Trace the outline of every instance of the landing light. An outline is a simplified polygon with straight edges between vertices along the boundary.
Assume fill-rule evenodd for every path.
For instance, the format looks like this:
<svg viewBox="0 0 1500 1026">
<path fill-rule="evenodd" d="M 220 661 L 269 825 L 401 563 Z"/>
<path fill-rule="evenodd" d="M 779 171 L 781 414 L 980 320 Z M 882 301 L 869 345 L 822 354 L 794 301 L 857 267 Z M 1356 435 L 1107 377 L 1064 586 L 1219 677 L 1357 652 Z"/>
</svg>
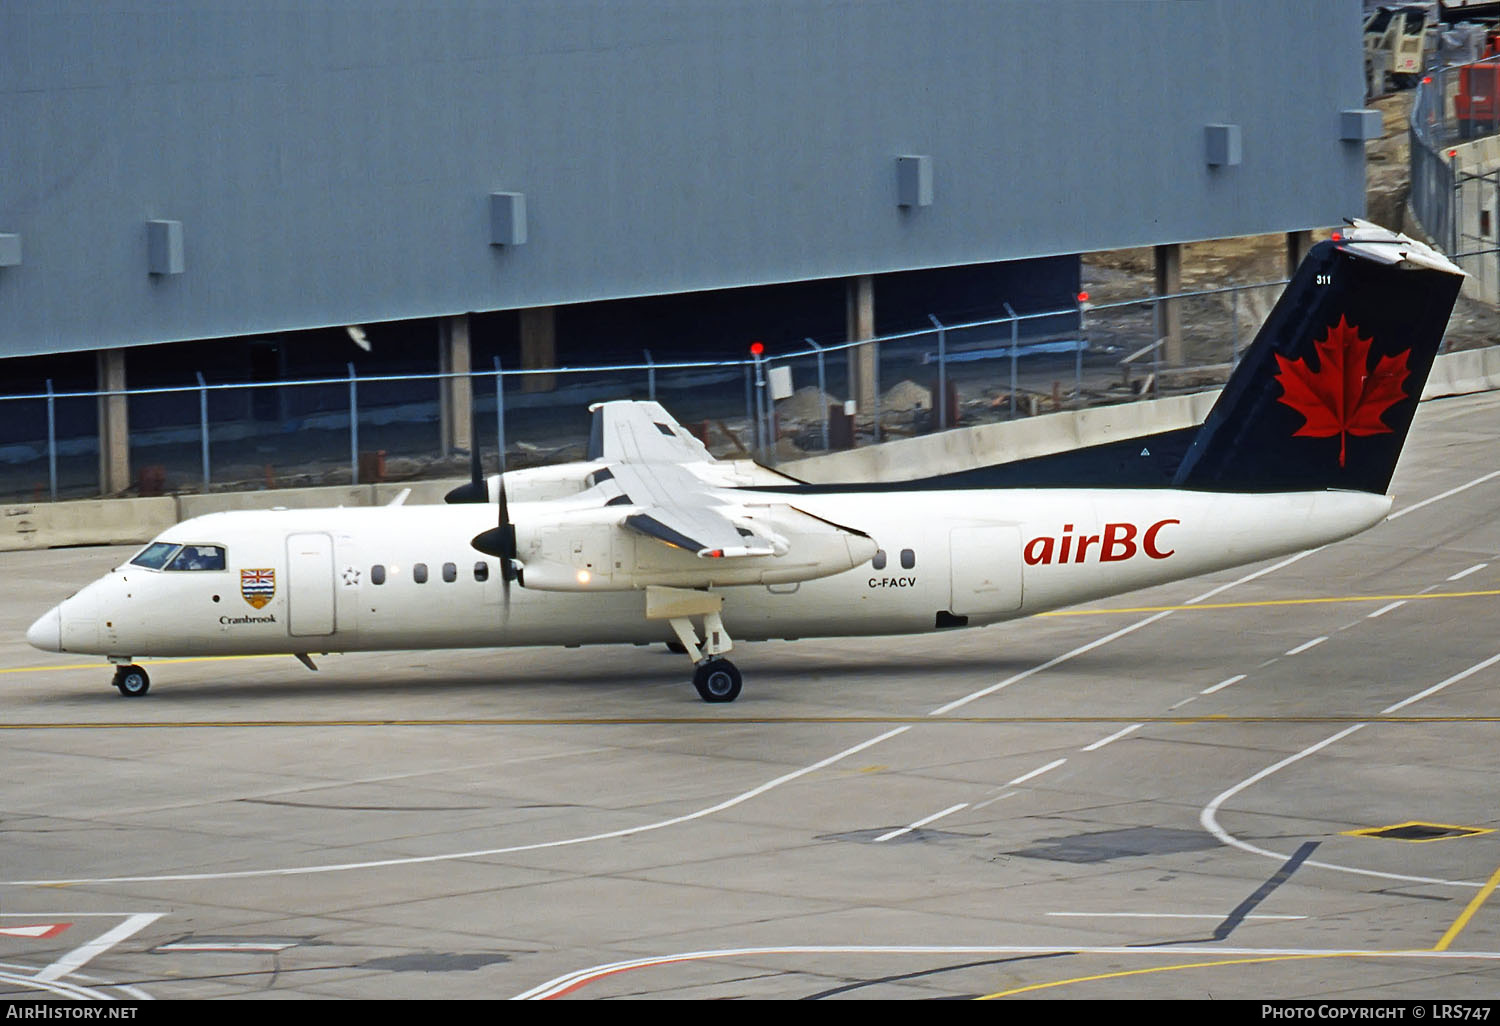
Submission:
<svg viewBox="0 0 1500 1026">
<path fill-rule="evenodd" d="M 752 355 L 757 357 L 763 354 L 765 350 L 765 347 L 763 343 L 759 341 L 755 341 L 750 344 L 749 350 Z"/>
<path fill-rule="evenodd" d="M 576 578 L 579 584 L 586 585 L 591 581 L 591 574 L 586 570 L 579 570 L 576 575 Z"/>
</svg>

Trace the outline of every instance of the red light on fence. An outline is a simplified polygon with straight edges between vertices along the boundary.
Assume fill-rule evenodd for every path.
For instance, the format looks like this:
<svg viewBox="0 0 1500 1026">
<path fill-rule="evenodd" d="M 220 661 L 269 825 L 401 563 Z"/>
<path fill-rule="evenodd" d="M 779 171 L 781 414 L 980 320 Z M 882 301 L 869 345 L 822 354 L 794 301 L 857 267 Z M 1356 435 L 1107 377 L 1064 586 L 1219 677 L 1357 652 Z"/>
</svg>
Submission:
<svg viewBox="0 0 1500 1026">
<path fill-rule="evenodd" d="M 1457 154 L 1457 149 L 1450 149 L 1447 154 L 1450 159 L 1456 158 Z"/>
<path fill-rule="evenodd" d="M 1077 295 L 1077 301 L 1080 303 L 1088 302 L 1089 298 L 1089 293 L 1086 291 L 1080 291 Z"/>
<path fill-rule="evenodd" d="M 759 341 L 755 341 L 750 344 L 749 350 L 752 355 L 759 356 L 763 354 L 765 350 L 764 344 Z"/>
<path fill-rule="evenodd" d="M 1336 242 L 1341 241 L 1342 237 L 1342 232 L 1338 231 L 1331 232 L 1331 240 Z"/>
<path fill-rule="evenodd" d="M 1432 81 L 1431 76 L 1424 76 L 1422 80 L 1422 84 L 1426 85 L 1430 85 Z"/>
</svg>

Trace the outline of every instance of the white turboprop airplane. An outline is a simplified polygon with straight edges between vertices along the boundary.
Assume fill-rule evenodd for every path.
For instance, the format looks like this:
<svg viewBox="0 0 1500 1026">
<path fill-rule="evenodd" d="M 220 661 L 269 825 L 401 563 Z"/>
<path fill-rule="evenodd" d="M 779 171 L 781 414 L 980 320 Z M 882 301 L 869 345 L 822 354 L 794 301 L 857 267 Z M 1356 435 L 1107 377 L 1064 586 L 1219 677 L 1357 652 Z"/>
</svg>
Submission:
<svg viewBox="0 0 1500 1026">
<path fill-rule="evenodd" d="M 37 649 L 107 656 L 121 695 L 144 696 L 150 683 L 135 658 L 288 652 L 313 668 L 310 653 L 440 648 L 676 642 L 695 664 L 694 684 L 705 702 L 732 702 L 742 690 L 731 641 L 922 633 L 986 625 L 1326 544 L 1369 528 L 1387 516 L 1392 500 L 1385 493 L 1464 273 L 1429 247 L 1362 222 L 1312 249 L 1202 426 L 902 484 L 807 485 L 749 462 L 718 462 L 655 402 L 598 404 L 587 462 L 481 477 L 449 493 L 449 505 L 230 512 L 190 519 L 164 532 L 129 561 L 44 613 L 26 634 Z"/>
</svg>

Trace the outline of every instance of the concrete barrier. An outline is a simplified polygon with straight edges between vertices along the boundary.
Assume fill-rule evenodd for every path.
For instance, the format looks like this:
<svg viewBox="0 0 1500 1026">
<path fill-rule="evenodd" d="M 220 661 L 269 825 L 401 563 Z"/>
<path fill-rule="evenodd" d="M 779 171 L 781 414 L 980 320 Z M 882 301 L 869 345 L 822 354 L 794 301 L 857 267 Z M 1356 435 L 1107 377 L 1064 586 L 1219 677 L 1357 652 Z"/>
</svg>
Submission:
<svg viewBox="0 0 1500 1026">
<path fill-rule="evenodd" d="M 178 521 L 212 513 L 239 510 L 282 508 L 292 509 L 369 506 L 374 502 L 373 485 L 344 485 L 199 494 L 184 494 L 176 496 Z"/>
<path fill-rule="evenodd" d="M 177 522 L 176 503 L 172 496 L 147 498 L 101 499 L 53 503 L 15 504 L 0 507 L 0 551 L 96 544 L 126 544 L 146 541 Z"/>
<path fill-rule="evenodd" d="M 1219 393 L 1214 390 L 1189 395 L 1057 413 L 1015 421 L 980 425 L 782 463 L 778 469 L 812 483 L 905 480 L 1038 456 L 1202 423 Z M 412 488 L 407 504 L 439 504 L 448 490 L 468 479 L 457 477 L 425 481 L 138 498 L 84 500 L 54 503 L 17 503 L 0 506 L 0 551 L 80 545 L 144 543 L 175 523 L 208 513 L 229 510 L 385 505 L 406 488 Z M 1423 400 L 1500 389 L 1500 346 L 1438 356 L 1423 395 Z"/>
<path fill-rule="evenodd" d="M 793 476 L 814 483 L 861 481 L 900 481 L 1046 455 L 1110 441 L 1200 424 L 1219 394 L 1217 390 L 1197 394 L 1055 413 L 1021 420 L 981 425 L 889 442 L 879 446 L 817 456 L 781 464 L 778 468 Z"/>
<path fill-rule="evenodd" d="M 1422 400 L 1500 389 L 1500 345 L 1445 354 L 1438 357 L 1424 389 Z"/>
<path fill-rule="evenodd" d="M 180 521 L 216 512 L 253 509 L 350 507 L 389 503 L 406 487 L 413 489 L 408 504 L 440 503 L 447 491 L 467 479 L 455 478 L 415 482 L 408 484 L 355 485 L 137 498 L 85 500 L 53 503 L 31 503 L 0 506 L 0 551 L 98 544 L 137 544 L 146 542 Z"/>
</svg>

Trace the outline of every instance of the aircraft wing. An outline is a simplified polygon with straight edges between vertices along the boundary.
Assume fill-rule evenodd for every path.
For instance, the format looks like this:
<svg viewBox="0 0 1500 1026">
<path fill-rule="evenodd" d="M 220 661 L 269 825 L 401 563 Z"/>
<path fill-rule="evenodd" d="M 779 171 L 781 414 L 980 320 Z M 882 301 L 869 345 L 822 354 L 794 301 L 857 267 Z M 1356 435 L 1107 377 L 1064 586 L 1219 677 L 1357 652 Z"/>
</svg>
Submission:
<svg viewBox="0 0 1500 1026">
<path fill-rule="evenodd" d="M 588 460 L 627 461 L 633 463 L 669 463 L 714 462 L 714 458 L 697 438 L 679 424 L 663 407 L 653 401 L 622 400 L 594 404 L 589 408 L 593 416 L 588 451 Z"/>
<path fill-rule="evenodd" d="M 679 464 L 619 461 L 610 461 L 608 471 L 630 504 L 639 508 L 624 519 L 624 526 L 671 546 L 689 551 L 704 558 L 723 558 L 776 555 L 778 548 L 772 540 L 757 534 L 748 527 L 736 524 L 727 513 L 724 502 L 711 493 L 705 483 Z"/>
</svg>

